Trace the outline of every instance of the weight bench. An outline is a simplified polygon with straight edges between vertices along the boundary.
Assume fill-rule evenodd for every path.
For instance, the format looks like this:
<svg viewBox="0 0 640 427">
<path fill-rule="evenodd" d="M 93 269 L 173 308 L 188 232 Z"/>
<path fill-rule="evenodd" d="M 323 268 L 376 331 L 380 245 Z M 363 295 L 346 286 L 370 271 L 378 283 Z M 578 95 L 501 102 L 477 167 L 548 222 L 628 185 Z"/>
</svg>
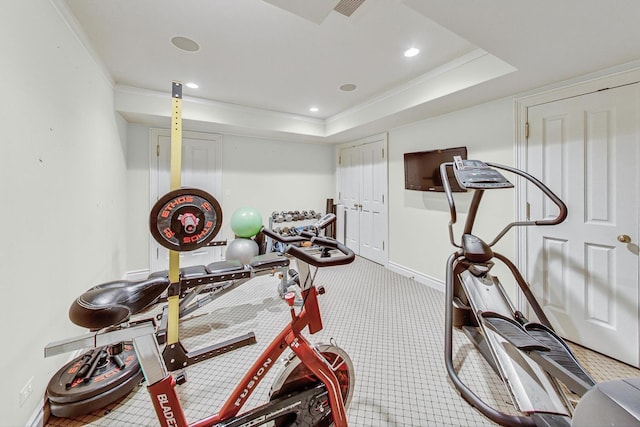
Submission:
<svg viewBox="0 0 640 427">
<path fill-rule="evenodd" d="M 178 288 L 171 291 L 180 295 L 179 310 L 179 318 L 189 314 L 209 303 L 218 297 L 257 276 L 268 274 L 274 275 L 276 271 L 280 272 L 281 281 L 278 287 L 279 291 L 286 283 L 290 259 L 278 252 L 255 256 L 247 266 L 236 260 L 229 260 L 213 262 L 205 266 L 199 265 L 180 268 L 179 283 L 170 285 Z M 232 350 L 239 347 L 255 343 L 255 336 L 252 332 L 197 351 L 187 352 L 179 341 L 166 347 L 163 353 L 168 369 L 173 371 Z M 168 306 L 156 317 L 160 322 L 156 336 L 160 344 L 166 343 L 168 320 Z M 148 280 L 168 277 L 168 270 L 163 270 L 149 274 Z"/>
</svg>

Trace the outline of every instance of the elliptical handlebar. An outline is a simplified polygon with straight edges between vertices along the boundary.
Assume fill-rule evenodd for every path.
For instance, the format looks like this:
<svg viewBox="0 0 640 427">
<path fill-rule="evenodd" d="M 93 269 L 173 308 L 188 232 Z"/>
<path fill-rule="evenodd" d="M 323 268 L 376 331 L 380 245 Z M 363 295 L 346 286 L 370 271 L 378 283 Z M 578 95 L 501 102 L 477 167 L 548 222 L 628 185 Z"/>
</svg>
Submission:
<svg viewBox="0 0 640 427">
<path fill-rule="evenodd" d="M 533 184 L 545 194 L 559 209 L 557 216 L 552 219 L 543 219 L 531 221 L 515 221 L 508 224 L 501 230 L 489 245 L 490 247 L 496 244 L 512 227 L 525 226 L 541 226 L 556 225 L 562 223 L 567 217 L 567 208 L 565 204 L 555 193 L 539 180 L 526 172 L 512 167 L 494 163 L 487 162 L 486 165 L 495 168 L 504 170 L 513 173 L 522 177 Z M 455 168 L 454 161 L 440 164 L 440 172 L 450 211 L 451 218 L 449 222 L 449 234 L 452 245 L 459 248 L 461 246 L 454 241 L 453 226 L 457 220 L 457 215 L 453 196 L 446 169 L 449 167 Z M 465 231 L 470 233 L 475 218 L 475 214 L 483 191 L 483 189 L 475 193 Z"/>
<path fill-rule="evenodd" d="M 453 167 L 453 162 L 447 162 L 440 165 L 440 172 L 442 180 L 443 186 L 447 199 L 450 211 L 450 216 L 451 218 L 448 224 L 449 234 L 450 241 L 452 245 L 456 247 L 460 247 L 460 245 L 456 244 L 454 239 L 453 230 L 453 226 L 457 221 L 457 214 L 455 206 L 455 202 L 452 193 L 451 188 L 446 170 L 447 167 Z"/>
<path fill-rule="evenodd" d="M 565 203 L 543 183 L 531 175 L 525 172 L 515 168 L 503 165 L 492 163 L 487 163 L 487 165 L 508 171 L 520 176 L 532 183 L 537 187 L 548 197 L 552 200 L 555 205 L 559 208 L 559 212 L 556 218 L 548 220 L 542 220 L 530 221 L 535 225 L 556 225 L 561 223 L 566 219 L 568 210 Z"/>
</svg>

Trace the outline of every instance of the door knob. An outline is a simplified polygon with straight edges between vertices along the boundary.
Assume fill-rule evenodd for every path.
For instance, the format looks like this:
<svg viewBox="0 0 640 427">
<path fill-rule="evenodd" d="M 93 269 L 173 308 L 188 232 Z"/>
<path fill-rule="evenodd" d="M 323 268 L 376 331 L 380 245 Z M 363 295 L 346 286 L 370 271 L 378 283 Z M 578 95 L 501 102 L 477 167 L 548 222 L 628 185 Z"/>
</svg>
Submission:
<svg viewBox="0 0 640 427">
<path fill-rule="evenodd" d="M 630 243 L 631 241 L 631 240 L 630 236 L 622 234 L 617 236 L 617 240 L 622 243 Z"/>
</svg>

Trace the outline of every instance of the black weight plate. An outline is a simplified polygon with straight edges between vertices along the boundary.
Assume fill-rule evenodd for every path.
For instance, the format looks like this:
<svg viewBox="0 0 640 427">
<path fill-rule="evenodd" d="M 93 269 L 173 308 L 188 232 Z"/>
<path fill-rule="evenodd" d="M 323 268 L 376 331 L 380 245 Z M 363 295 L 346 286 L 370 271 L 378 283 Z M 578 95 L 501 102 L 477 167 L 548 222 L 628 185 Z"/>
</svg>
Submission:
<svg viewBox="0 0 640 427">
<path fill-rule="evenodd" d="M 218 233 L 222 224 L 222 212 L 219 204 L 213 196 L 202 190 L 184 187 L 170 192 L 158 200 L 151 210 L 149 222 L 151 233 L 156 241 L 165 248 L 179 252 L 194 250 L 207 245 Z"/>
<path fill-rule="evenodd" d="M 138 374 L 141 369 L 131 342 L 126 342 L 123 350 L 120 354 L 121 359 L 125 362 L 125 366 L 121 369 L 117 366 L 112 357 L 108 358 L 105 364 L 98 366 L 88 382 L 83 382 L 81 378 L 74 381 L 76 373 L 84 363 L 83 358 L 84 354 L 71 361 L 58 371 L 51 379 L 48 385 L 47 390 L 50 401 L 58 403 L 65 403 L 76 402 L 107 393 Z M 71 386 L 67 388 L 66 385 L 72 382 Z"/>
<path fill-rule="evenodd" d="M 138 385 L 143 381 L 143 375 L 142 370 L 138 370 L 138 372 L 123 382 L 115 386 L 101 394 L 85 399 L 73 402 L 64 403 L 60 403 L 49 400 L 51 414 L 57 417 L 66 418 L 75 417 L 86 414 L 105 407 L 110 404 L 126 396 Z"/>
</svg>

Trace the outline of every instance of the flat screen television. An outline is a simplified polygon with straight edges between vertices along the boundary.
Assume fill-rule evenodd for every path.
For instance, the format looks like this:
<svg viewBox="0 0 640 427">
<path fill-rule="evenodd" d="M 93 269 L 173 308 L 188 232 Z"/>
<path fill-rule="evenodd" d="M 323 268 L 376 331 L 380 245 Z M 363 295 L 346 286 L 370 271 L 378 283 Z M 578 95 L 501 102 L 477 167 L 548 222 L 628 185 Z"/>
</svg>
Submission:
<svg viewBox="0 0 640 427">
<path fill-rule="evenodd" d="M 454 147 L 445 149 L 408 153 L 404 153 L 405 189 L 409 190 L 426 191 L 443 192 L 444 190 L 439 168 L 441 163 L 452 162 L 454 156 L 458 155 L 467 160 L 467 151 L 466 147 Z M 449 181 L 452 191 L 457 192 L 462 192 L 466 191 L 459 186 L 454 176 L 452 169 L 448 169 Z"/>
</svg>

